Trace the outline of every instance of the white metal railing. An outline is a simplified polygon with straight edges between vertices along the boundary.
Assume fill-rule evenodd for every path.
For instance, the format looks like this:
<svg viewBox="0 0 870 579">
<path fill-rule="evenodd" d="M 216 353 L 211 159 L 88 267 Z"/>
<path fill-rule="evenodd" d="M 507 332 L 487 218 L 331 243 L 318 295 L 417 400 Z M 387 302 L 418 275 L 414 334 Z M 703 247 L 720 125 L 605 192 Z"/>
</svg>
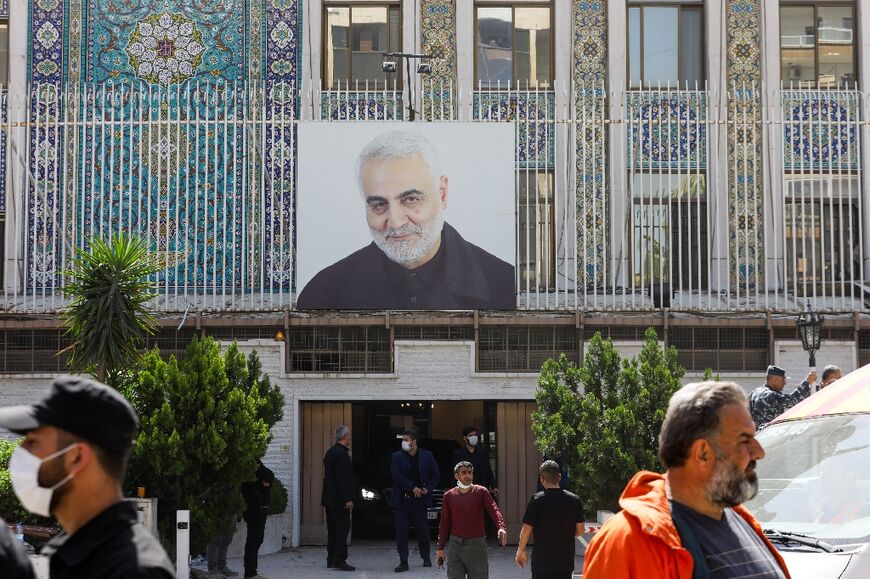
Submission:
<svg viewBox="0 0 870 579">
<path fill-rule="evenodd" d="M 667 307 L 682 311 L 799 311 L 808 299 L 818 311 L 865 311 L 867 241 L 862 228 L 868 222 L 861 139 L 869 127 L 862 113 L 870 108 L 866 95 L 854 90 L 761 90 L 734 86 L 722 92 L 700 87 L 649 87 L 615 94 L 599 86 L 559 87 L 554 90 L 478 90 L 464 94 L 448 82 L 423 80 L 413 101 L 420 121 L 513 122 L 516 131 L 517 299 L 520 308 L 631 311 Z M 169 267 L 154 279 L 160 288 L 155 306 L 164 311 L 195 309 L 259 311 L 294 307 L 296 133 L 297 109 L 325 122 L 408 120 L 408 90 L 343 83 L 337 90 L 289 93 L 279 86 L 193 83 L 167 88 L 144 85 L 41 85 L 9 98 L 3 133 L 7 166 L 3 309 L 16 312 L 55 311 L 64 304 L 64 271 L 78 247 L 125 230 L 147 239 Z"/>
</svg>

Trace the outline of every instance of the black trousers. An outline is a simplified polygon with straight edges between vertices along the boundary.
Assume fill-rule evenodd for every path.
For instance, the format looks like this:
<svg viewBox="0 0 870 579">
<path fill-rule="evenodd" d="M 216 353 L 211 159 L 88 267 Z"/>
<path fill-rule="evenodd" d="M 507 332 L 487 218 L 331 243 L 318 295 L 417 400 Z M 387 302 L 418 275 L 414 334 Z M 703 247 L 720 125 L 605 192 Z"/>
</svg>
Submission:
<svg viewBox="0 0 870 579">
<path fill-rule="evenodd" d="M 430 561 L 430 546 L 426 507 L 422 498 L 402 497 L 401 509 L 393 511 L 396 533 L 397 550 L 401 561 L 407 562 L 409 553 L 408 540 L 410 525 L 415 527 L 419 552 L 423 561 Z"/>
<path fill-rule="evenodd" d="M 339 565 L 346 562 L 348 556 L 347 545 L 347 537 L 351 527 L 350 511 L 342 506 L 337 507 L 326 507 L 326 520 L 328 533 L 327 550 L 327 565 Z"/>
<path fill-rule="evenodd" d="M 244 577 L 250 577 L 257 575 L 257 565 L 258 551 L 263 542 L 266 520 L 266 515 L 245 516 L 247 527 L 247 534 L 244 551 Z"/>
</svg>

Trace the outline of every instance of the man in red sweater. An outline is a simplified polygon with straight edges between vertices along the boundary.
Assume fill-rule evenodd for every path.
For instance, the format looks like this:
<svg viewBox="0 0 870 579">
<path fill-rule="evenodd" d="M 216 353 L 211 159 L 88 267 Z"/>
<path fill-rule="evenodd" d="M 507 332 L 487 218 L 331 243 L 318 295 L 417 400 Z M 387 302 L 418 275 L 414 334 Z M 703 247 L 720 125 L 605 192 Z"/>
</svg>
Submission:
<svg viewBox="0 0 870 579">
<path fill-rule="evenodd" d="M 483 513 L 486 512 L 498 528 L 498 537 L 501 545 L 506 546 L 507 534 L 504 520 L 490 493 L 485 487 L 473 484 L 474 472 L 471 462 L 458 462 L 453 471 L 458 485 L 444 494 L 436 556 L 440 566 L 445 559 L 444 546 L 449 543 L 447 558 L 447 579 L 488 579 L 488 562 Z"/>
</svg>

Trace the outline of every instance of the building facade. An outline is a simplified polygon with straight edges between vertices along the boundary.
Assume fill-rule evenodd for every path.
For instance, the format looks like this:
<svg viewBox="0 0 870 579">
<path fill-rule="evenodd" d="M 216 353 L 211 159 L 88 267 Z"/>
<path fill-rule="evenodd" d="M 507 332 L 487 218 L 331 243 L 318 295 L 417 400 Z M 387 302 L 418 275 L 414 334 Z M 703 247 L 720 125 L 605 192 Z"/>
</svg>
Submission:
<svg viewBox="0 0 870 579">
<path fill-rule="evenodd" d="M 663 343 L 676 346 L 691 378 L 710 368 L 753 388 L 770 362 L 789 367 L 796 378 L 805 364 L 793 317 L 808 306 L 826 315 L 819 361 L 851 369 L 870 361 L 868 194 L 868 101 L 870 8 L 860 1 L 658 0 L 330 0 L 212 1 L 4 0 L 0 19 L 0 82 L 5 83 L 0 134 L 0 215 L 3 231 L 0 403 L 34 398 L 48 375 L 63 371 L 65 339 L 56 315 L 64 303 L 62 270 L 91 239 L 127 232 L 147 238 L 167 267 L 156 279 L 163 330 L 152 340 L 163 352 L 180 354 L 194 335 L 210 335 L 257 349 L 274 381 L 283 387 L 288 405 L 267 458 L 292 491 L 286 532 L 294 543 L 319 541 L 324 531 L 318 503 L 320 458 L 332 427 L 345 422 L 355 430 L 355 461 L 371 467 L 360 476 L 375 481 L 400 429 L 414 425 L 431 441 L 456 440 L 466 422 L 484 431 L 505 495 L 502 500 L 510 523 L 518 524 L 537 461 L 527 424 L 542 360 L 562 353 L 581 361 L 585 342 L 599 330 L 627 354 L 637 351 L 646 327 L 654 327 Z M 303 239 L 318 227 L 342 234 L 339 218 L 313 214 L 303 183 L 334 171 L 329 155 L 305 158 L 311 140 L 331 138 L 337 150 L 351 130 L 421 126 L 442 137 L 455 127 L 510 127 L 512 160 L 499 173 L 509 185 L 496 191 L 509 200 L 515 301 L 513 309 L 419 310 L 405 306 L 375 310 L 302 310 L 297 304 L 308 258 Z M 485 151 L 458 138 L 449 148 L 472 162 Z M 493 218 L 465 215 L 468 235 Z"/>
</svg>

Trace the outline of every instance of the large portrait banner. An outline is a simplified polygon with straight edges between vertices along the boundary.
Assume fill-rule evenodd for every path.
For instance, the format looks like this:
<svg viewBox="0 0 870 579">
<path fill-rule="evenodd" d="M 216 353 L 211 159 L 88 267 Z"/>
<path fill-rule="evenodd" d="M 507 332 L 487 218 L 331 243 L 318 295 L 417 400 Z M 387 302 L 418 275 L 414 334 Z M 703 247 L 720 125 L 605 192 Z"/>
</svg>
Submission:
<svg viewBox="0 0 870 579">
<path fill-rule="evenodd" d="M 297 309 L 364 310 L 506 310 L 515 308 L 515 257 L 516 253 L 514 127 L 508 123 L 447 123 L 367 122 L 351 123 L 300 122 L 298 126 L 297 269 Z"/>
</svg>

